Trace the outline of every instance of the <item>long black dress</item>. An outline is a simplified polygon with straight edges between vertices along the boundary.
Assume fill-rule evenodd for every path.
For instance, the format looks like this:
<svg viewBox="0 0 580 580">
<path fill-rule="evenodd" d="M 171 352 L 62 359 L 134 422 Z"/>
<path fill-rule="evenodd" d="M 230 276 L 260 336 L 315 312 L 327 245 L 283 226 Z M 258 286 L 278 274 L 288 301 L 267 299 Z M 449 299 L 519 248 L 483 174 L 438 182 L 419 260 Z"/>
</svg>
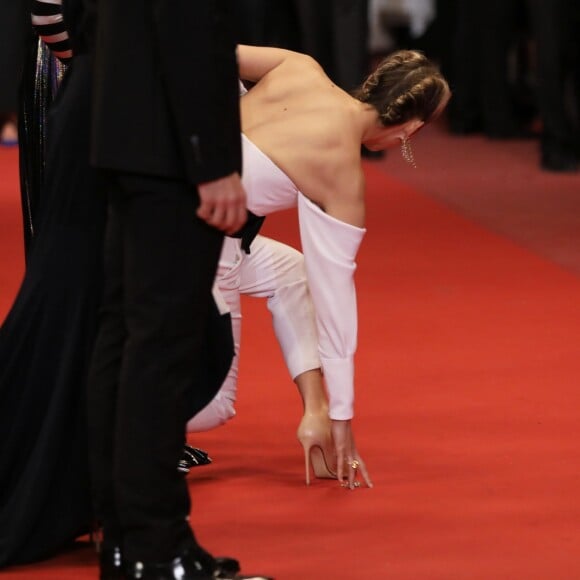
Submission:
<svg viewBox="0 0 580 580">
<path fill-rule="evenodd" d="M 34 234 L 28 247 L 25 276 L 15 302 L 0 330 L 0 566 L 30 562 L 50 556 L 89 530 L 92 520 L 86 448 L 85 383 L 88 362 L 94 339 L 98 305 L 101 295 L 101 259 L 105 214 L 105 200 L 96 190 L 96 177 L 88 162 L 89 156 L 90 58 L 84 54 L 74 58 L 49 109 L 47 117 L 45 170 L 34 213 Z"/>
</svg>

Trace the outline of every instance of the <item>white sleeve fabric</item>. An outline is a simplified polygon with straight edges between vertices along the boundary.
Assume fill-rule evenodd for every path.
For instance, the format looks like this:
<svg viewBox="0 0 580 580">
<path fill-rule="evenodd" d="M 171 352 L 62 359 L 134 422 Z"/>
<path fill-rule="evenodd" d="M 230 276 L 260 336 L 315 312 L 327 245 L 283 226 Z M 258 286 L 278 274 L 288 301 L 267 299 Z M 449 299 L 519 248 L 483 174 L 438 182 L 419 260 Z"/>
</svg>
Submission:
<svg viewBox="0 0 580 580">
<path fill-rule="evenodd" d="M 290 375 L 293 380 L 299 375 L 309 370 L 321 368 L 318 350 L 318 339 L 314 309 L 310 295 L 303 255 L 292 247 L 258 234 L 251 244 L 251 253 L 243 256 L 240 268 L 240 293 L 259 298 L 266 298 L 268 307 L 271 313 L 274 330 Z"/>
<path fill-rule="evenodd" d="M 354 355 L 357 344 L 357 308 L 354 275 L 356 268 L 355 258 L 366 230 L 343 222 L 327 214 L 300 193 L 298 199 L 298 211 L 301 240 L 311 296 L 314 304 L 319 340 L 319 352 L 329 396 L 329 417 L 338 421 L 352 419 L 354 412 Z"/>
<path fill-rule="evenodd" d="M 237 391 L 242 316 L 240 298 L 240 277 L 239 272 L 243 254 L 240 247 L 241 241 L 230 237 L 225 237 L 217 269 L 216 278 L 212 292 L 220 314 L 230 312 L 234 345 L 234 355 L 230 369 L 220 389 L 211 402 L 187 422 L 187 432 L 198 432 L 211 430 L 224 424 L 236 415 L 235 406 Z"/>
</svg>

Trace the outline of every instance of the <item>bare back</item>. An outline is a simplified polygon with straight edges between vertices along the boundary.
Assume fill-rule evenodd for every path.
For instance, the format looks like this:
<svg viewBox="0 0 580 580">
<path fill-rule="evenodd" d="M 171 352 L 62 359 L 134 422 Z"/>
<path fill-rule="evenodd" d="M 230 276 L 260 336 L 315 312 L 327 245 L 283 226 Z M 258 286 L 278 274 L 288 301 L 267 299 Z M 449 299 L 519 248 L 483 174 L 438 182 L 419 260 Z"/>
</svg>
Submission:
<svg viewBox="0 0 580 580">
<path fill-rule="evenodd" d="M 364 225 L 364 208 L 363 197 L 364 183 L 360 160 L 360 130 L 356 122 L 356 108 L 354 99 L 332 83 L 315 61 L 301 54 L 301 58 L 289 59 L 267 72 L 241 100 L 242 130 L 246 136 L 286 173 L 304 195 L 336 218 L 360 227 Z"/>
</svg>

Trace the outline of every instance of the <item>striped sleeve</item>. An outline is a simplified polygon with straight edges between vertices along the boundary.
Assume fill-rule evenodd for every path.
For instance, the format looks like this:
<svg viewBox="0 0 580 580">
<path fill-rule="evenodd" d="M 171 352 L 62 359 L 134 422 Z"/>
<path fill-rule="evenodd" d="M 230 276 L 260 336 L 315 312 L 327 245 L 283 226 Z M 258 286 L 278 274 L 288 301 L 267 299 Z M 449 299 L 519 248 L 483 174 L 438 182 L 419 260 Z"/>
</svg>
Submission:
<svg viewBox="0 0 580 580">
<path fill-rule="evenodd" d="M 64 62 L 69 61 L 72 57 L 72 49 L 69 36 L 63 19 L 62 8 L 62 0 L 33 0 L 32 5 L 32 23 L 35 27 L 39 35 L 57 58 Z"/>
</svg>

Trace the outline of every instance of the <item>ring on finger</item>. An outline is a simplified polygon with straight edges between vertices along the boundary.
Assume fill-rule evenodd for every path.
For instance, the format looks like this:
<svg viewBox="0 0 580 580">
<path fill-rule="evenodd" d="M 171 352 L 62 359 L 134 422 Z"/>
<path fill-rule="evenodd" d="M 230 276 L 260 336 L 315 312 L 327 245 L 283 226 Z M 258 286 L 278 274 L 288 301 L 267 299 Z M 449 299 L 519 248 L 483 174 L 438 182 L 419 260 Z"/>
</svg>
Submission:
<svg viewBox="0 0 580 580">
<path fill-rule="evenodd" d="M 341 482 L 341 487 L 346 488 L 350 488 L 351 486 L 351 484 L 347 481 Z M 354 481 L 352 485 L 353 488 L 357 488 L 361 487 L 361 482 L 357 481 Z"/>
</svg>

